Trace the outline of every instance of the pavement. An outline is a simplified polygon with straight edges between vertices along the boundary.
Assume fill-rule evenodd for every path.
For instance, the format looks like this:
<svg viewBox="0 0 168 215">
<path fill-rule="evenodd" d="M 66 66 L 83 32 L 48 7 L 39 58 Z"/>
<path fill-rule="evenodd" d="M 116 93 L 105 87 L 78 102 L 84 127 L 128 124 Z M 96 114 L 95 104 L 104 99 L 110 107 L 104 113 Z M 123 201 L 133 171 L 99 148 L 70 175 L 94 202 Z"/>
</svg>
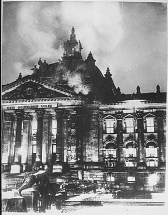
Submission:
<svg viewBox="0 0 168 215">
<path fill-rule="evenodd" d="M 98 207 L 90 206 L 80 206 L 68 207 L 64 208 L 61 210 L 54 209 L 54 210 L 47 211 L 44 213 L 39 213 L 42 215 L 47 215 L 51 214 L 60 215 L 64 214 L 67 215 L 156 215 L 160 214 L 163 215 L 167 215 L 168 213 L 168 208 L 164 206 L 129 206 L 119 205 L 121 206 L 113 205 L 105 205 L 101 206 L 96 206 Z M 27 213 L 15 212 L 4 212 L 1 214 L 6 215 L 12 215 L 10 214 L 17 215 L 25 214 L 32 215 L 37 215 L 37 213 L 31 211 Z"/>
<path fill-rule="evenodd" d="M 113 194 L 105 194 L 89 193 L 85 193 L 87 194 L 82 194 L 78 196 L 72 197 L 66 200 L 66 202 L 74 202 L 91 201 L 101 201 L 103 203 L 111 203 L 115 202 L 120 203 L 126 202 L 124 203 L 143 203 L 141 202 L 148 203 L 164 203 L 165 201 L 165 193 L 160 193 L 162 194 L 156 193 L 158 194 L 153 195 L 151 199 L 119 199 L 113 199 L 115 198 L 111 195 Z"/>
<path fill-rule="evenodd" d="M 78 196 L 68 198 L 65 203 L 59 211 L 55 206 L 52 206 L 50 210 L 46 210 L 46 212 L 44 213 L 39 213 L 42 214 L 53 214 L 82 215 L 100 215 L 98 214 L 105 215 L 117 215 L 119 214 L 126 215 L 134 214 L 139 215 L 137 214 L 144 215 L 156 215 L 160 214 L 163 215 L 167 215 L 168 213 L 168 205 L 165 200 L 165 193 L 159 193 L 161 194 L 156 193 L 152 195 L 152 199 L 114 199 L 111 194 L 85 193 Z M 1 214 L 6 215 L 11 215 L 11 213 L 21 215 L 19 214 L 24 214 L 26 213 L 25 212 L 4 212 Z M 25 214 L 35 215 L 36 213 L 32 211 L 30 211 Z M 6 196 L 1 195 L 6 198 L 13 195 L 12 192 L 8 193 L 8 195 Z M 95 202 L 101 202 L 101 204 L 95 204 Z M 13 190 L 14 196 L 16 195 L 15 190 Z M 85 203 L 87 204 L 82 204 Z"/>
</svg>

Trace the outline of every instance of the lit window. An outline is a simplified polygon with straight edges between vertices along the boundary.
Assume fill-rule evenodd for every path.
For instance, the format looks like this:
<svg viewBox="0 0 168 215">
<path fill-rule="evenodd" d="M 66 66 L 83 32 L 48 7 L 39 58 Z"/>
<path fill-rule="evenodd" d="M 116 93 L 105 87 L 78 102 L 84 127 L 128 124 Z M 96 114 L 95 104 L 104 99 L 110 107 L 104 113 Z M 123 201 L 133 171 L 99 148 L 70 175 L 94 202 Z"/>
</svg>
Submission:
<svg viewBox="0 0 168 215">
<path fill-rule="evenodd" d="M 115 123 L 114 119 L 105 119 L 105 127 L 106 133 L 114 133 L 114 121 Z"/>
<path fill-rule="evenodd" d="M 36 145 L 32 145 L 32 153 L 35 154 L 36 152 Z"/>
<path fill-rule="evenodd" d="M 105 152 L 105 157 L 109 157 L 114 158 L 112 157 L 116 158 L 116 149 L 106 149 Z"/>
<path fill-rule="evenodd" d="M 156 145 L 148 145 L 146 148 L 146 157 L 157 157 L 157 147 L 154 146 Z"/>
<path fill-rule="evenodd" d="M 136 167 L 137 165 L 137 163 L 132 161 L 125 161 L 126 168 L 127 167 Z"/>
<path fill-rule="evenodd" d="M 127 148 L 126 149 L 126 157 L 136 157 L 136 148 L 129 147 Z"/>
<path fill-rule="evenodd" d="M 163 123 L 164 131 L 166 131 L 166 116 L 163 120 Z"/>
<path fill-rule="evenodd" d="M 56 139 L 57 129 L 57 120 L 56 119 L 52 119 L 52 140 L 55 140 Z"/>
<path fill-rule="evenodd" d="M 126 154 L 126 157 L 136 157 L 136 148 L 133 148 L 133 143 L 131 142 L 129 143 L 128 143 L 125 150 Z"/>
<path fill-rule="evenodd" d="M 116 167 L 116 162 L 112 160 L 108 159 L 106 161 L 106 166 L 109 167 Z"/>
<path fill-rule="evenodd" d="M 56 153 L 56 144 L 53 144 L 52 147 L 52 153 Z"/>
<path fill-rule="evenodd" d="M 35 141 L 36 141 L 37 133 L 37 121 L 34 117 L 33 119 L 32 122 L 32 140 Z"/>
<path fill-rule="evenodd" d="M 114 176 L 108 175 L 107 177 L 107 181 L 114 182 L 115 180 Z"/>
<path fill-rule="evenodd" d="M 158 161 L 156 160 L 151 159 L 147 160 L 147 166 L 150 167 L 157 167 L 158 165 Z"/>
<path fill-rule="evenodd" d="M 116 152 L 116 148 L 114 144 L 112 143 L 108 143 L 106 146 L 105 150 L 104 148 L 103 150 L 105 158 L 111 158 L 109 159 L 116 158 L 117 154 Z"/>
<path fill-rule="evenodd" d="M 132 118 L 126 118 L 125 120 L 126 128 L 126 132 L 129 133 L 134 132 L 134 119 Z"/>
<path fill-rule="evenodd" d="M 146 121 L 147 132 L 154 132 L 154 117 L 148 117 L 147 116 Z"/>
<path fill-rule="evenodd" d="M 135 183 L 135 177 L 129 176 L 128 175 L 127 181 L 128 179 L 128 183 Z"/>
</svg>

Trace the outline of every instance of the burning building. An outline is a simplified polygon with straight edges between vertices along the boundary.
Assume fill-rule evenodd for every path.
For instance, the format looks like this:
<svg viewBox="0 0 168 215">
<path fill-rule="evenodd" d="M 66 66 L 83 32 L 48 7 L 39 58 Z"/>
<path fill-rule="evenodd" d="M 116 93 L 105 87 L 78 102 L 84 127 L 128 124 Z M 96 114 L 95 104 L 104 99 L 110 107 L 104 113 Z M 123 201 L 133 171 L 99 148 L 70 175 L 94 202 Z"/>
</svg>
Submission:
<svg viewBox="0 0 168 215">
<path fill-rule="evenodd" d="M 3 171 L 7 171 L 11 173 L 19 173 L 23 171 L 30 170 L 33 164 L 37 161 L 41 161 L 44 165 L 51 164 L 53 173 L 56 173 L 60 178 L 66 174 L 80 179 L 95 180 L 99 183 L 111 183 L 113 187 L 126 188 L 136 185 L 137 189 L 149 189 L 151 183 L 148 183 L 148 179 L 153 174 L 157 175 L 157 181 L 154 185 L 159 190 L 164 189 L 165 183 L 166 141 L 166 92 L 161 92 L 158 84 L 155 93 L 141 93 L 138 85 L 136 94 L 124 94 L 120 92 L 120 88 L 115 86 L 109 67 L 104 76 L 95 64 L 96 61 L 90 52 L 85 60 L 81 56 L 82 46 L 81 42 L 76 40 L 75 29 L 72 28 L 70 39 L 64 43 L 64 50 L 62 58 L 53 64 L 48 64 L 45 60 L 39 59 L 38 64 L 32 68 L 32 74 L 22 77 L 21 73 L 16 81 L 2 86 L 2 161 Z"/>
</svg>

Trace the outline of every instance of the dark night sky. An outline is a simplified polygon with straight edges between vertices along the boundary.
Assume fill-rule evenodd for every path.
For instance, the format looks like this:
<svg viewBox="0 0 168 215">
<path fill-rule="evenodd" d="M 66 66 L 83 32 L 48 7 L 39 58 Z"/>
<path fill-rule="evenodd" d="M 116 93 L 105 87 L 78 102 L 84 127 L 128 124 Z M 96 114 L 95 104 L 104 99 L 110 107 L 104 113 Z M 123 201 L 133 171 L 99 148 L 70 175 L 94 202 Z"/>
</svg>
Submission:
<svg viewBox="0 0 168 215">
<path fill-rule="evenodd" d="M 82 53 L 84 60 L 91 50 L 93 56 L 96 60 L 96 64 L 104 74 L 109 66 L 116 87 L 121 87 L 121 92 L 128 93 L 134 93 L 138 84 L 141 88 L 141 92 L 154 92 L 158 83 L 161 87 L 161 91 L 166 91 L 167 87 L 167 3 L 144 3 L 110 2 L 112 1 L 103 2 L 89 1 L 65 2 L 50 1 L 44 2 L 9 2 L 3 2 L 2 51 L 2 84 L 10 83 L 18 77 L 20 71 L 24 76 L 32 73 L 31 69 L 37 62 L 39 58 L 46 59 L 48 63 L 53 63 L 60 59 L 63 53 L 63 42 L 68 39 L 73 25 L 75 27 L 77 40 L 81 41 L 83 48 Z"/>
</svg>

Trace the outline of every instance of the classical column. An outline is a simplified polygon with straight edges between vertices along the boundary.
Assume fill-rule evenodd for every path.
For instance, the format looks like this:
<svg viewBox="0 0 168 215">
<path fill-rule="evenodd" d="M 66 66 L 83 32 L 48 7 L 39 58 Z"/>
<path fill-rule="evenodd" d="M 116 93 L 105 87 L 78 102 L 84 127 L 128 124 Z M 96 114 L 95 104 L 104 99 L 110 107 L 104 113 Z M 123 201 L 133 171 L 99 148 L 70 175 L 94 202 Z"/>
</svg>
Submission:
<svg viewBox="0 0 168 215">
<path fill-rule="evenodd" d="M 71 109 L 70 112 L 70 117 L 68 129 L 67 134 L 67 161 L 70 162 L 74 162 L 76 159 L 76 141 L 77 143 L 76 136 L 76 111 Z"/>
<path fill-rule="evenodd" d="M 24 167 L 27 164 L 28 160 L 28 153 L 29 147 L 30 137 L 29 139 L 30 131 L 30 125 L 31 115 L 27 112 L 25 112 L 23 118 L 23 128 L 22 132 L 21 147 L 21 162 Z"/>
<path fill-rule="evenodd" d="M 123 113 L 122 111 L 118 111 L 117 113 L 116 111 L 117 125 L 117 159 L 119 167 L 121 165 L 120 160 L 121 162 L 121 156 L 123 152 L 123 124 L 122 126 L 123 122 Z"/>
<path fill-rule="evenodd" d="M 33 147 L 36 147 L 36 140 L 37 124 L 37 114 L 33 109 L 30 113 L 31 117 L 30 115 L 30 129 L 29 140 L 28 155 L 28 165 L 31 166 L 32 166 L 34 162 L 33 159 Z"/>
<path fill-rule="evenodd" d="M 145 155 L 144 154 L 144 136 L 143 121 L 143 111 L 138 111 L 136 112 L 137 122 L 138 138 L 138 150 L 137 157 L 138 163 L 136 164 L 140 167 L 138 168 L 144 168 Z"/>
<path fill-rule="evenodd" d="M 12 137 L 12 122 L 13 118 L 11 113 L 8 113 L 4 112 L 3 124 L 2 135 L 2 157 L 1 161 L 4 166 L 5 169 L 5 166 L 9 164 L 11 153 L 10 155 L 11 147 L 12 147 L 14 143 L 12 141 L 11 143 Z"/>
<path fill-rule="evenodd" d="M 17 118 L 16 131 L 15 146 L 15 150 L 14 163 L 17 164 L 21 164 L 21 145 L 22 135 L 23 117 L 23 113 L 24 115 L 23 111 L 19 110 L 21 111 L 18 110 L 16 111 L 15 112 Z"/>
<path fill-rule="evenodd" d="M 63 110 L 58 109 L 54 110 L 56 111 L 57 125 L 57 130 L 56 145 L 56 161 L 62 161 L 62 149 L 63 151 L 62 146 L 62 124 Z"/>
<path fill-rule="evenodd" d="M 42 142 L 43 126 L 43 121 L 44 111 L 42 110 L 36 110 L 37 116 L 37 133 L 36 148 L 36 161 L 42 161 Z"/>
<path fill-rule="evenodd" d="M 49 115 L 50 117 L 49 113 L 45 112 L 43 118 L 43 126 L 42 141 L 42 162 L 45 164 L 47 162 L 47 158 L 49 153 L 48 149 L 49 137 Z"/>
<path fill-rule="evenodd" d="M 62 161 L 66 162 L 67 160 L 67 156 L 68 140 L 68 120 L 70 117 L 69 111 L 68 110 L 64 110 L 62 120 Z"/>
<path fill-rule="evenodd" d="M 156 114 L 157 119 L 158 131 L 158 164 L 161 165 L 164 161 L 165 163 L 165 156 L 163 152 L 166 144 L 165 145 L 164 136 L 164 122 L 163 124 L 164 117 L 163 119 L 164 115 L 164 112 L 162 111 L 157 111 Z"/>
<path fill-rule="evenodd" d="M 9 159 L 9 163 L 12 164 L 14 163 L 15 149 L 15 142 L 16 138 L 15 140 L 16 136 L 16 122 L 17 124 L 15 114 L 12 115 L 11 126 L 11 141 L 10 148 Z"/>
<path fill-rule="evenodd" d="M 98 148 L 99 152 L 98 150 L 98 157 L 99 155 L 98 161 L 101 162 L 103 161 L 103 150 L 102 152 L 103 146 L 103 113 L 99 113 L 99 122 L 98 137 Z"/>
<path fill-rule="evenodd" d="M 56 145 L 57 129 L 57 124 L 56 113 L 54 109 L 53 111 L 51 111 L 49 116 L 48 119 L 48 137 L 47 152 L 48 153 L 47 156 L 47 162 L 52 163 L 54 162 L 55 164 L 56 160 L 57 159 L 53 158 L 53 144 Z M 54 145 L 54 149 L 55 151 L 55 147 Z M 55 159 L 54 161 L 52 160 Z"/>
<path fill-rule="evenodd" d="M 82 161 L 82 149 L 83 137 L 82 126 L 83 128 L 82 114 L 82 110 L 83 109 L 79 108 L 74 109 L 76 110 L 76 160 L 78 160 Z"/>
</svg>

